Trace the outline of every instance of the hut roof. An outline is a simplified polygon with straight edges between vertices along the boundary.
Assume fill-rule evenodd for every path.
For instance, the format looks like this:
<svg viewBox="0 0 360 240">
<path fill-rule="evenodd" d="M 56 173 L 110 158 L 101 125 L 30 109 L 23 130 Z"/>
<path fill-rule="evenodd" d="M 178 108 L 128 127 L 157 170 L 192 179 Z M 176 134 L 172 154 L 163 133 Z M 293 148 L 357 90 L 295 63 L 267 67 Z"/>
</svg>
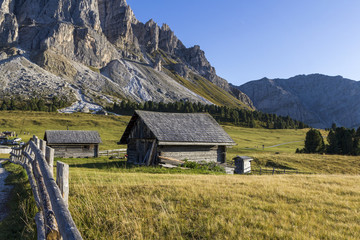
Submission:
<svg viewBox="0 0 360 240">
<path fill-rule="evenodd" d="M 159 144 L 182 143 L 215 143 L 218 145 L 235 145 L 235 142 L 230 137 L 215 120 L 212 116 L 207 113 L 169 113 L 159 112 L 135 111 L 135 112 L 126 129 L 119 143 L 122 144 L 126 144 L 131 130 L 138 118 L 141 118 L 159 142 Z"/>
<path fill-rule="evenodd" d="M 233 160 L 238 158 L 244 160 L 251 161 L 254 159 L 248 156 L 239 156 L 239 155 L 235 157 L 234 156 Z"/>
<path fill-rule="evenodd" d="M 45 133 L 44 140 L 49 144 L 98 144 L 102 142 L 98 132 L 96 131 L 80 131 L 58 130 L 46 130 Z"/>
</svg>

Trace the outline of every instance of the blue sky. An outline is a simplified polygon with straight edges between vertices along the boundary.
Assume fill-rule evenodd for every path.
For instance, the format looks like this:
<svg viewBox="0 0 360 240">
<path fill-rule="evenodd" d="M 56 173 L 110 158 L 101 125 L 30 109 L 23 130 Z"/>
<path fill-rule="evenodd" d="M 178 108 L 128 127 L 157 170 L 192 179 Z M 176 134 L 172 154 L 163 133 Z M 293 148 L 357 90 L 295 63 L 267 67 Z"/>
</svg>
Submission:
<svg viewBox="0 0 360 240">
<path fill-rule="evenodd" d="M 207 58 L 216 69 L 218 75 L 237 85 L 264 77 L 273 78 L 286 78 L 301 74 L 321 73 L 333 76 L 338 75 L 355 80 L 360 80 L 360 0 L 226 0 L 222 1 L 208 0 L 184 0 L 180 1 L 164 0 L 127 0 L 139 21 L 146 22 L 151 18 L 160 25 L 167 23 L 175 33 L 178 38 L 188 47 L 199 44 L 205 52 Z"/>
</svg>

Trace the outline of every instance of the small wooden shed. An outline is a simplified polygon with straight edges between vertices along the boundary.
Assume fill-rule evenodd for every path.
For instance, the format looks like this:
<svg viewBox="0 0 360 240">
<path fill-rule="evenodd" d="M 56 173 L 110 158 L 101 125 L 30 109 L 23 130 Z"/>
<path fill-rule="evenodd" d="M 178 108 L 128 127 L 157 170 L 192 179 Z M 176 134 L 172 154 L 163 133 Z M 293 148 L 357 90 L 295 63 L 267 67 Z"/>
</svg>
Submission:
<svg viewBox="0 0 360 240">
<path fill-rule="evenodd" d="M 48 146 L 55 149 L 55 156 L 68 158 L 69 157 L 97 157 L 99 153 L 99 144 L 102 142 L 98 132 L 96 131 L 80 131 L 58 130 L 47 130 L 44 136 L 44 140 L 46 141 Z"/>
<path fill-rule="evenodd" d="M 128 162 L 136 164 L 143 164 L 147 165 L 159 163 L 158 157 L 163 157 L 172 159 L 193 161 L 200 162 L 204 161 L 209 162 L 225 162 L 226 156 L 226 146 L 237 145 L 215 120 L 212 116 L 206 113 L 172 113 L 139 111 L 135 111 L 119 143 L 120 144 L 127 144 L 127 148 Z"/>
<path fill-rule="evenodd" d="M 253 161 L 254 160 L 250 157 L 246 156 L 236 156 L 236 157 L 232 159 L 235 161 L 235 165 L 236 167 L 234 173 L 238 174 L 242 174 L 251 173 L 251 161 Z"/>
</svg>

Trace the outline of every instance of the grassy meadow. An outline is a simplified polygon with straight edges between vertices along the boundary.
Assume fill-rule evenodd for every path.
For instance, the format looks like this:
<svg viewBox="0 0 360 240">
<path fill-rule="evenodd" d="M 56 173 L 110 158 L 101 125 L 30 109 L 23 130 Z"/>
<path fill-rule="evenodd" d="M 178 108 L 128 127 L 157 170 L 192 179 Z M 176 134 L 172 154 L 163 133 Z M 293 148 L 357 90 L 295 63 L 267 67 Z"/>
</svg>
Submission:
<svg viewBox="0 0 360 240">
<path fill-rule="evenodd" d="M 84 239 L 360 239 L 360 157 L 306 154 L 294 154 L 296 148 L 302 148 L 307 130 L 273 130 L 244 128 L 227 125 L 223 128 L 239 144 L 228 150 L 227 157 L 229 163 L 235 155 L 245 155 L 253 157 L 252 169 L 284 169 L 288 171 L 308 172 L 312 174 L 244 175 L 226 175 L 222 173 L 193 169 L 189 170 L 142 167 L 127 165 L 124 159 L 111 159 L 107 157 L 80 159 L 81 158 L 60 159 L 70 165 L 70 186 L 69 207 L 73 217 Z M 75 129 L 98 130 L 103 140 L 101 150 L 120 148 L 116 143 L 121 136 L 130 117 L 100 116 L 85 114 L 56 114 L 23 112 L 0 112 L 0 130 L 23 131 L 30 131 L 31 135 L 19 135 L 25 140 L 34 134 L 42 137 L 45 129 Z"/>
<path fill-rule="evenodd" d="M 85 239 L 358 239 L 360 235 L 360 223 L 358 217 L 360 213 L 360 176 L 356 175 L 261 175 L 240 176 L 236 175 L 224 175 L 184 174 L 185 170 L 178 172 L 174 169 L 170 170 L 150 170 L 149 168 L 128 166 L 121 160 L 110 160 L 103 157 L 98 159 L 64 159 L 70 166 L 70 209 L 76 223 Z"/>
<path fill-rule="evenodd" d="M 120 139 L 130 118 L 129 116 L 105 116 L 90 114 L 63 114 L 57 113 L 35 112 L 7 111 L 0 111 L 0 131 L 15 131 L 24 141 L 28 141 L 33 135 L 37 135 L 40 139 L 44 137 L 45 130 L 95 130 L 99 132 L 103 142 L 100 146 L 100 150 L 113 149 L 120 148 L 116 143 Z"/>
</svg>

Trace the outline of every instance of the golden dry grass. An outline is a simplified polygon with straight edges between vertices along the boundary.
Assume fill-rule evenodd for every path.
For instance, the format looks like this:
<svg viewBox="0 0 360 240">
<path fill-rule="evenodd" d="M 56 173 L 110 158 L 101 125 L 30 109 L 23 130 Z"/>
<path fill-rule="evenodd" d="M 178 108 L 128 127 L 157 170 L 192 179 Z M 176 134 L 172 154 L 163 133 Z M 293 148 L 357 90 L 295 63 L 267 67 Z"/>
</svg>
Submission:
<svg viewBox="0 0 360 240">
<path fill-rule="evenodd" d="M 72 168 L 70 183 L 70 209 L 77 224 L 85 239 L 360 239 L 360 195 L 359 176 L 293 175 L 259 176 L 235 176 L 223 175 L 219 176 L 130 173 L 119 173 L 93 169 Z"/>
<path fill-rule="evenodd" d="M 0 159 L 3 158 L 5 158 L 3 159 L 9 158 L 9 154 L 0 154 Z"/>
<path fill-rule="evenodd" d="M 360 175 L 360 156 L 351 156 L 331 155 L 309 154 L 280 153 L 264 152 L 258 152 L 249 154 L 256 161 L 252 161 L 252 169 L 256 170 L 260 168 L 267 169 L 265 168 L 271 169 L 274 167 L 277 169 L 287 169 L 295 171 L 310 173 L 325 174 L 337 174 Z"/>
</svg>

